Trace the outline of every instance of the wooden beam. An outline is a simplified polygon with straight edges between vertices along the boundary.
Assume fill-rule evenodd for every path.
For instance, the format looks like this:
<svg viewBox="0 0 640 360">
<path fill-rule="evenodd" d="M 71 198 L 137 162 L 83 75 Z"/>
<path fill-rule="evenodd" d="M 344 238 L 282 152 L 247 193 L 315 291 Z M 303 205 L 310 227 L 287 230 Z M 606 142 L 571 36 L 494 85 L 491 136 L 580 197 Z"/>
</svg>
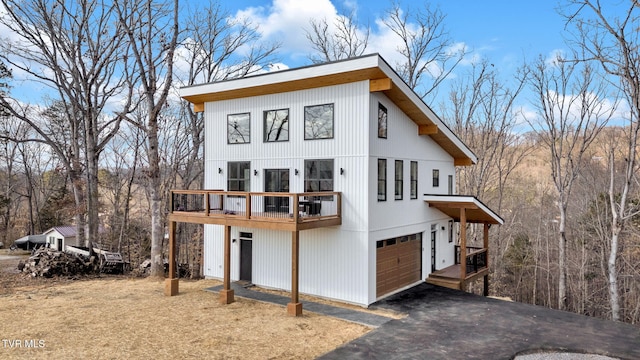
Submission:
<svg viewBox="0 0 640 360">
<path fill-rule="evenodd" d="M 418 125 L 418 135 L 432 135 L 438 133 L 438 130 L 437 125 Z"/>
<path fill-rule="evenodd" d="M 169 272 L 168 277 L 165 281 L 165 287 L 164 292 L 165 296 L 173 296 L 178 295 L 179 289 L 179 281 L 176 275 L 176 239 L 175 241 L 176 233 L 176 222 L 172 221 L 169 221 L 169 263 Z"/>
<path fill-rule="evenodd" d="M 381 79 L 371 79 L 370 82 L 370 92 L 375 92 L 391 90 L 393 85 L 392 82 L 390 78 L 383 78 Z"/>
<path fill-rule="evenodd" d="M 220 304 L 229 304 L 234 302 L 234 291 L 230 287 L 230 264 L 231 242 L 231 226 L 225 226 L 224 235 L 224 269 L 223 290 L 220 291 Z"/>
<path fill-rule="evenodd" d="M 487 270 L 489 267 L 489 229 L 490 225 L 488 223 L 484 223 L 483 236 L 483 244 L 484 248 L 486 251 L 485 255 L 485 259 Z M 488 272 L 484 277 L 484 289 L 483 293 L 485 297 L 489 295 L 489 277 Z"/>
<path fill-rule="evenodd" d="M 292 232 L 291 275 L 291 302 L 287 306 L 287 313 L 292 316 L 298 316 L 302 315 L 302 305 L 299 301 L 298 283 L 299 281 L 299 231 L 294 231 Z"/>
<path fill-rule="evenodd" d="M 197 113 L 204 112 L 204 108 L 205 109 L 204 103 L 194 103 L 194 112 Z"/>
<path fill-rule="evenodd" d="M 471 159 L 469 158 L 458 158 L 454 159 L 454 166 L 469 166 L 473 165 L 473 163 Z"/>
<path fill-rule="evenodd" d="M 460 268 L 461 272 L 459 277 L 464 280 L 466 277 L 466 218 L 466 209 L 461 207 L 460 212 Z"/>
</svg>

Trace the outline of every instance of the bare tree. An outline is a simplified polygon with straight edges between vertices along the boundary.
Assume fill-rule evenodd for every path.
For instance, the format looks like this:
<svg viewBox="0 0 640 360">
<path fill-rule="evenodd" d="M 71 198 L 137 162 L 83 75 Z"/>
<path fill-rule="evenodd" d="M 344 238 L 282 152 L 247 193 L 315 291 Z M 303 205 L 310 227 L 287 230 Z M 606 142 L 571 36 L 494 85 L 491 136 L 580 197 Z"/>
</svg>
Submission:
<svg viewBox="0 0 640 360">
<path fill-rule="evenodd" d="M 12 66 L 26 73 L 35 81 L 49 85 L 56 93 L 68 120 L 77 122 L 76 128 L 83 131 L 80 135 L 86 166 L 85 177 L 87 242 L 95 240 L 98 236 L 99 218 L 98 183 L 97 176 L 99 155 L 105 145 L 118 130 L 121 116 L 106 118 L 103 113 L 109 102 L 121 94 L 124 79 L 120 77 L 123 52 L 126 48 L 123 35 L 114 14 L 113 5 L 95 0 L 87 0 L 75 2 L 52 2 L 41 0 L 29 2 L 2 0 L 7 14 L 0 21 L 18 36 L 18 41 L 0 41 L 0 58 Z M 12 115 L 28 123 L 48 142 L 41 127 L 15 108 Z M 6 110 L 17 105 L 3 100 L 2 105 Z M 82 219 L 78 218 L 78 227 L 81 231 Z"/>
<path fill-rule="evenodd" d="M 444 23 L 446 16 L 438 9 L 432 10 L 426 1 L 423 8 L 415 9 L 411 8 L 403 9 L 399 3 L 394 2 L 383 20 L 384 24 L 399 38 L 400 44 L 397 49 L 403 60 L 396 63 L 394 67 L 407 84 L 421 97 L 433 96 L 440 85 L 460 62 L 466 54 L 466 49 L 455 47 L 447 31 Z"/>
<path fill-rule="evenodd" d="M 370 27 L 360 28 L 355 18 L 355 13 L 351 12 L 347 15 L 337 15 L 331 25 L 326 18 L 317 20 L 313 18 L 310 23 L 310 29 L 305 29 L 306 36 L 313 48 L 317 53 L 310 55 L 309 59 L 314 63 L 319 63 L 346 59 L 356 57 L 361 55 L 366 51 L 368 44 L 370 32 Z"/>
<path fill-rule="evenodd" d="M 164 276 L 163 259 L 162 255 L 164 234 L 163 188 L 161 186 L 160 159 L 158 135 L 161 122 L 162 112 L 167 105 L 167 99 L 172 85 L 174 64 L 174 54 L 178 43 L 179 27 L 178 1 L 127 0 L 115 2 L 119 23 L 128 38 L 130 54 L 134 62 L 132 74 L 129 78 L 129 89 L 140 89 L 139 97 L 146 116 L 146 123 L 138 122 L 130 118 L 131 123 L 143 130 L 146 136 L 146 151 L 148 166 L 144 173 L 147 177 L 151 203 L 151 276 L 160 277 Z"/>
<path fill-rule="evenodd" d="M 615 321 L 620 320 L 620 306 L 617 263 L 618 259 L 619 238 L 631 218 L 640 210 L 630 202 L 630 193 L 636 182 L 636 174 L 638 169 L 637 154 L 638 135 L 640 130 L 640 53 L 638 49 L 640 42 L 640 34 L 638 22 L 640 18 L 640 7 L 636 0 L 603 6 L 599 0 L 571 0 L 565 14 L 568 23 L 575 26 L 573 43 L 579 50 L 581 60 L 597 62 L 613 79 L 611 85 L 617 87 L 623 94 L 629 106 L 629 113 L 626 119 L 628 126 L 624 140 L 626 144 L 624 178 L 621 182 L 615 181 L 615 168 L 616 156 L 614 151 L 609 151 L 609 160 L 610 182 L 608 191 L 611 214 L 610 252 L 607 265 L 611 318 Z M 611 16 L 607 10 L 613 10 L 616 5 L 620 16 Z"/>
<path fill-rule="evenodd" d="M 603 101 L 606 95 L 602 80 L 588 63 L 581 67 L 577 63 L 567 62 L 560 58 L 550 63 L 541 58 L 535 63 L 531 73 L 531 87 L 538 98 L 533 104 L 538 110 L 538 121 L 528 120 L 534 130 L 548 149 L 551 173 L 557 194 L 557 205 L 559 214 L 558 235 L 558 309 L 565 309 L 567 305 L 566 278 L 567 209 L 574 183 L 590 157 L 587 151 L 596 137 L 607 124 L 614 110 Z"/>
</svg>

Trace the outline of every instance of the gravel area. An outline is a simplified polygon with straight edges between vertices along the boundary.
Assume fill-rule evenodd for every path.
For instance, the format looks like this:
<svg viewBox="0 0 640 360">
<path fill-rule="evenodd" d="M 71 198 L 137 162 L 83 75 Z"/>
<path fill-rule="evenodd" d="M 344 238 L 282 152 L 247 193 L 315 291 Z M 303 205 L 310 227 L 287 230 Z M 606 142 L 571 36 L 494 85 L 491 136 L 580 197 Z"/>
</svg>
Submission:
<svg viewBox="0 0 640 360">
<path fill-rule="evenodd" d="M 514 358 L 514 360 L 619 360 L 618 358 L 614 358 L 606 356 L 591 354 L 568 353 L 552 352 L 542 352 L 540 353 L 529 354 L 523 355 L 519 355 Z"/>
</svg>

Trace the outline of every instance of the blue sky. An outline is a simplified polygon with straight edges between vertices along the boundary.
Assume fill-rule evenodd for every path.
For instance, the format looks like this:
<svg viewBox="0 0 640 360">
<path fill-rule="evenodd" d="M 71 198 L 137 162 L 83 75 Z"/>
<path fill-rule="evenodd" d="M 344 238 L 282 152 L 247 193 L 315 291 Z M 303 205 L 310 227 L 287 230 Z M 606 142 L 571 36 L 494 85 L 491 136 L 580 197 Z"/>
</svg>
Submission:
<svg viewBox="0 0 640 360">
<path fill-rule="evenodd" d="M 519 66 L 525 60 L 530 61 L 541 55 L 546 57 L 563 48 L 562 32 L 564 25 L 563 19 L 556 11 L 559 2 L 552 0 L 522 1 L 495 0 L 437 0 L 429 2 L 431 8 L 439 7 L 446 16 L 445 24 L 454 43 L 463 44 L 477 56 L 485 57 L 506 70 Z M 351 9 L 355 9 L 360 24 L 369 24 L 372 29 L 372 42 L 371 51 L 380 52 L 384 58 L 392 57 L 393 45 L 381 46 L 379 41 L 384 35 L 378 23 L 385 15 L 384 11 L 392 3 L 388 0 L 271 0 L 267 1 L 251 0 L 225 0 L 221 3 L 233 14 L 245 16 L 255 19 L 268 39 L 283 41 L 282 62 L 291 68 L 310 62 L 306 58 L 304 33 L 301 29 L 311 16 L 318 18 L 326 17 L 330 18 L 337 13 L 343 14 Z M 422 1 L 403 1 L 400 5 L 404 8 L 414 8 L 422 6 Z"/>
</svg>

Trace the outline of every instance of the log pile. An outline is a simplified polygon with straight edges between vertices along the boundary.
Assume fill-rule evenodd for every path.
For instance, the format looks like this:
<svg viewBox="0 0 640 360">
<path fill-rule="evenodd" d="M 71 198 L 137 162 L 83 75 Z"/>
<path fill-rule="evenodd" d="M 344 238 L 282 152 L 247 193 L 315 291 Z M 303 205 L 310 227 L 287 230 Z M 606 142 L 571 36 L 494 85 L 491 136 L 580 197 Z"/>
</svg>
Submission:
<svg viewBox="0 0 640 360">
<path fill-rule="evenodd" d="M 58 251 L 48 248 L 39 248 L 24 262 L 21 261 L 18 265 L 18 269 L 25 273 L 27 273 L 34 277 L 71 276 L 98 272 L 99 264 L 95 261 L 95 257 L 87 258 L 74 254 L 70 254 Z"/>
</svg>

